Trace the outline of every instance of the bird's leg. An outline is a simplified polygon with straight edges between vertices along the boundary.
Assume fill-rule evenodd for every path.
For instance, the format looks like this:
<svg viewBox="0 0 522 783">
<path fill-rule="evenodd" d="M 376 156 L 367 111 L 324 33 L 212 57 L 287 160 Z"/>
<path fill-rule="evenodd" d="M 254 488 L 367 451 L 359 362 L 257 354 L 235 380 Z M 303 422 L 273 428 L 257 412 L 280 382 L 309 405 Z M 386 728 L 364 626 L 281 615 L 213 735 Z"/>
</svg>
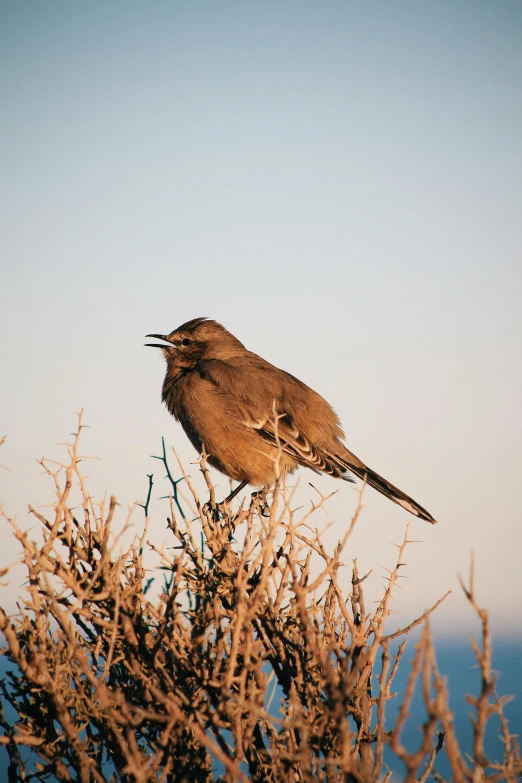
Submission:
<svg viewBox="0 0 522 783">
<path fill-rule="evenodd" d="M 248 481 L 244 480 L 236 487 L 222 503 L 224 504 L 228 503 L 237 496 L 238 493 L 241 492 L 248 483 Z"/>
<path fill-rule="evenodd" d="M 206 513 L 207 509 L 211 514 L 214 522 L 219 522 L 220 518 L 227 519 L 231 519 L 230 509 L 228 505 L 234 498 L 249 482 L 245 480 L 238 485 L 224 500 L 218 503 L 214 499 L 204 505 L 203 509 Z"/>
<path fill-rule="evenodd" d="M 225 514 L 227 505 L 232 500 L 248 485 L 248 481 L 244 480 L 220 503 L 213 504 L 208 504 L 218 520 L 220 514 Z M 269 489 L 269 485 L 260 490 L 252 493 L 252 498 L 258 507 L 261 514 L 265 517 L 270 517 L 270 507 L 267 501 L 267 493 Z"/>
</svg>

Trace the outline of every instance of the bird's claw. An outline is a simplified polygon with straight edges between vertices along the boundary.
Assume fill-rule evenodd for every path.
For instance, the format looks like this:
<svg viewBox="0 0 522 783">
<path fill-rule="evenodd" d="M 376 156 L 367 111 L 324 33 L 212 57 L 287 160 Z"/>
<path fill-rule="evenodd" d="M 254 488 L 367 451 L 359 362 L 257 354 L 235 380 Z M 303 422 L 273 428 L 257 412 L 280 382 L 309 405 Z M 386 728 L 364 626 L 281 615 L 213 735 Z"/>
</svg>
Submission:
<svg viewBox="0 0 522 783">
<path fill-rule="evenodd" d="M 252 502 L 257 508 L 260 514 L 264 517 L 270 517 L 271 511 L 267 498 L 267 493 L 266 489 L 263 489 L 252 493 L 251 498 L 252 498 Z"/>
<path fill-rule="evenodd" d="M 210 515 L 215 522 L 226 520 L 231 516 L 231 507 L 227 500 L 223 500 L 222 502 L 210 502 L 205 503 L 202 510 L 205 515 Z"/>
</svg>

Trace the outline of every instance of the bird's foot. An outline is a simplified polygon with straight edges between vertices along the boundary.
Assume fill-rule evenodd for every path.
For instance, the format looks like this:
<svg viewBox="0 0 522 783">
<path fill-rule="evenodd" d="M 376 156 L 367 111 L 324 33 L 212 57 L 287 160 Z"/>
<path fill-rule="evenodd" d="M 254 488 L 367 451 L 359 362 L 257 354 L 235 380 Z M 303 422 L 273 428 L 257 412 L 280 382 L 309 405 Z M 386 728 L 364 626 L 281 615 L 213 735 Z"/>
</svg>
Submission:
<svg viewBox="0 0 522 783">
<path fill-rule="evenodd" d="M 228 505 L 226 499 L 220 503 L 210 501 L 204 504 L 202 510 L 205 516 L 210 517 L 215 523 L 227 517 L 230 513 L 230 506 Z"/>
<path fill-rule="evenodd" d="M 254 505 L 263 517 L 270 517 L 271 510 L 267 498 L 267 489 L 265 488 L 258 491 L 252 493 L 251 498 L 251 506 Z"/>
</svg>

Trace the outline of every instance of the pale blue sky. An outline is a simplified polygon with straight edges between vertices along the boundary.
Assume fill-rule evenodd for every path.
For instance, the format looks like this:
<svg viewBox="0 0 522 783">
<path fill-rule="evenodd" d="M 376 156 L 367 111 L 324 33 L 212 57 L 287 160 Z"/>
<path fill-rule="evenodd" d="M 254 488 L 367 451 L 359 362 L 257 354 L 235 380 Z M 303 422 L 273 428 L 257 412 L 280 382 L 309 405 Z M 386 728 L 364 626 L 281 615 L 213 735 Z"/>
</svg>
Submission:
<svg viewBox="0 0 522 783">
<path fill-rule="evenodd" d="M 425 540 L 410 556 L 410 588 L 400 597 L 405 614 L 423 608 L 456 583 L 455 572 L 466 572 L 470 548 L 475 549 L 482 601 L 493 610 L 497 627 L 522 626 L 521 527 L 522 425 L 521 315 L 522 117 L 522 5 L 518 0 L 487 2 L 237 2 L 4 2 L 0 2 L 1 153 L 0 218 L 2 357 L 0 432 L 9 435 L 0 458 L 12 471 L 0 471 L 0 499 L 27 525 L 26 503 L 46 503 L 51 495 L 32 458 L 60 453 L 55 445 L 73 429 L 75 411 L 82 407 L 92 430 L 86 434 L 86 450 L 104 459 L 90 466 L 94 492 L 113 491 L 124 505 L 142 496 L 163 433 L 189 461 L 194 453 L 161 405 L 162 357 L 142 347 L 147 332 L 167 332 L 189 318 L 202 315 L 217 318 L 253 350 L 302 378 L 335 404 L 354 452 L 428 508 L 441 522 L 434 530 L 413 521 L 415 537 Z M 351 550 L 367 569 L 394 557 L 388 541 L 400 539 L 407 514 L 369 490 L 362 524 Z M 351 487 L 301 471 L 301 483 L 340 490 L 332 506 L 332 542 L 341 534 L 356 500 Z M 472 623 L 458 596 L 441 613 L 440 629 Z M 158 536 L 163 534 L 162 512 L 157 513 Z M 17 549 L 6 537 L 7 557 Z"/>
</svg>

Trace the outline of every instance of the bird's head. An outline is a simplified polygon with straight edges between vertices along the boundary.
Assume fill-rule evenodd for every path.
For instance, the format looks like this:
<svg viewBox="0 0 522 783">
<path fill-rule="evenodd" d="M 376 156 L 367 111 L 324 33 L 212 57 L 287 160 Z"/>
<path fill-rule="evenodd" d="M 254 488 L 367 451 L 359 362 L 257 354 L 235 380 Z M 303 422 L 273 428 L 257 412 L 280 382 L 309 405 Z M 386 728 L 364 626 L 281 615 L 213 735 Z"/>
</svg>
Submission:
<svg viewBox="0 0 522 783">
<path fill-rule="evenodd" d="M 159 343 L 146 344 L 147 346 L 161 348 L 169 368 L 183 372 L 193 368 L 200 360 L 217 359 L 225 360 L 242 353 L 245 349 L 241 342 L 216 321 L 205 318 L 197 318 L 183 324 L 167 335 L 151 334 L 146 336 L 163 341 L 163 345 Z"/>
</svg>

